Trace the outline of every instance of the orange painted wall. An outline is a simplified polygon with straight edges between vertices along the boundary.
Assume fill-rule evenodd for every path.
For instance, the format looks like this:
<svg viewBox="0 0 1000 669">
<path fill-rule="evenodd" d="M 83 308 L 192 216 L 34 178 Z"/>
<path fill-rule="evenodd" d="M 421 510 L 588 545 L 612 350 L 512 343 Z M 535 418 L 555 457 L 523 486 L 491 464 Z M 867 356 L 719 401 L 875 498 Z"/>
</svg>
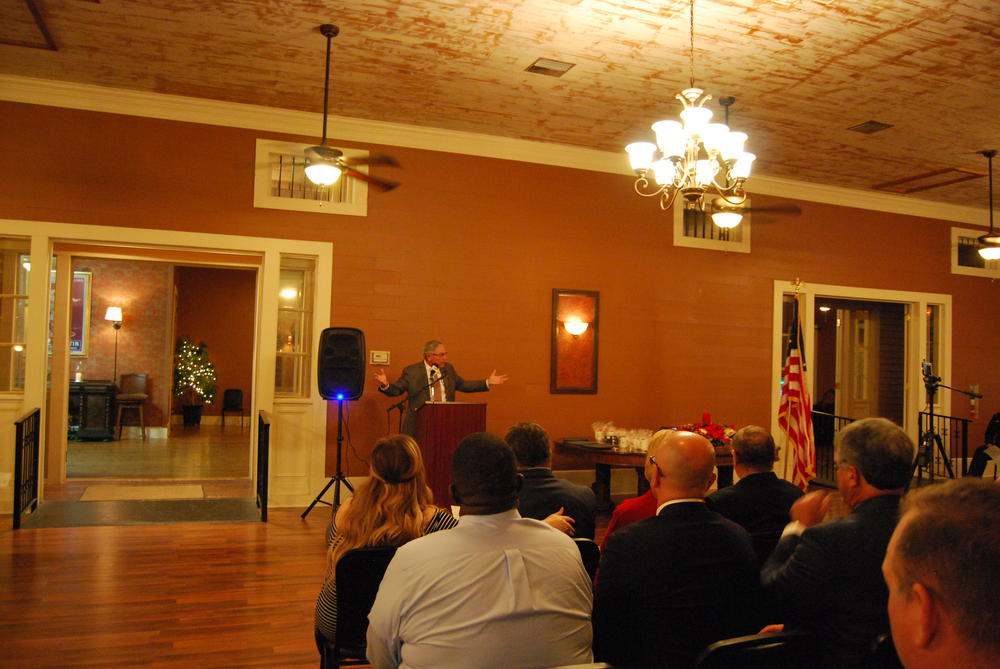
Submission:
<svg viewBox="0 0 1000 669">
<path fill-rule="evenodd" d="M 221 411 L 224 390 L 228 388 L 243 389 L 245 406 L 247 416 L 251 405 L 256 277 L 256 271 L 202 267 L 179 267 L 175 268 L 175 285 L 177 293 L 176 336 L 180 338 L 188 336 L 196 343 L 205 342 L 208 346 L 209 358 L 216 370 L 218 394 L 215 401 L 203 409 L 204 415 L 218 415 Z"/>
<path fill-rule="evenodd" d="M 651 201 L 635 197 L 627 176 L 404 148 L 364 145 L 370 150 L 394 154 L 404 169 L 378 172 L 401 177 L 405 184 L 389 194 L 370 194 L 368 218 L 252 209 L 253 141 L 260 136 L 311 142 L 315 137 L 286 137 L 260 132 L 0 102 L 0 113 L 18 133 L 6 133 L 0 164 L 7 186 L 0 194 L 0 213 L 3 217 L 320 240 L 334 244 L 332 325 L 364 329 L 368 348 L 392 351 L 391 375 L 418 358 L 425 339 L 445 340 L 456 368 L 467 378 L 483 377 L 496 367 L 511 380 L 488 394 L 468 398 L 489 400 L 488 430 L 500 433 L 517 420 L 538 420 L 556 437 L 586 435 L 593 420 L 611 420 L 628 428 L 694 421 L 706 410 L 724 422 L 770 424 L 771 298 L 774 279 L 952 294 L 954 307 L 952 386 L 979 383 L 986 396 L 972 434 L 981 435 L 987 418 L 1000 408 L 1000 347 L 996 328 L 1000 315 L 997 283 L 949 273 L 949 224 L 941 221 L 804 202 L 802 217 L 754 227 L 752 254 L 721 253 L 673 246 L 670 218 Z M 548 391 L 551 289 L 599 290 L 601 294 L 600 385 L 597 395 L 551 395 Z M 388 399 L 378 394 L 369 378 L 364 396 L 348 408 L 352 447 L 345 449 L 349 473 L 361 473 L 373 440 L 385 432 Z M 328 446 L 336 429 L 336 407 L 330 406 Z M 955 399 L 955 415 L 967 416 L 966 403 Z M 760 195 L 758 205 L 775 201 Z"/>
<path fill-rule="evenodd" d="M 114 361 L 115 331 L 104 318 L 108 306 L 121 306 L 123 313 L 123 326 L 118 333 L 117 376 L 132 373 L 146 373 L 150 398 L 144 408 L 145 419 L 148 426 L 163 426 L 169 405 L 170 389 L 169 342 L 169 322 L 170 265 L 163 263 L 83 257 L 73 259 L 73 271 L 88 271 L 92 273 L 90 340 L 87 357 L 71 357 L 70 375 L 79 370 L 85 379 L 114 379 Z"/>
</svg>

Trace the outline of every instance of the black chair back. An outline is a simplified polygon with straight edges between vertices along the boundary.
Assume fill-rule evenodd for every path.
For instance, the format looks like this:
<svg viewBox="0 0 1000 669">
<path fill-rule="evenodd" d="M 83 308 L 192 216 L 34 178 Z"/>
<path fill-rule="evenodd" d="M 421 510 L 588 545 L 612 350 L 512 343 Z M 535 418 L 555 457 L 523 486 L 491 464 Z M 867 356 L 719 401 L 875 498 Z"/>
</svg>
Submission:
<svg viewBox="0 0 1000 669">
<path fill-rule="evenodd" d="M 580 552 L 584 566 L 591 580 L 594 581 L 598 568 L 600 557 L 600 548 L 596 542 L 587 538 L 575 538 L 574 540 Z"/>
<path fill-rule="evenodd" d="M 322 659 L 321 667 L 328 669 L 335 667 L 367 664 L 366 655 L 366 636 L 368 625 L 368 617 L 387 567 L 396 552 L 397 546 L 377 546 L 354 549 L 344 554 L 336 565 L 337 615 L 336 637 L 333 644 L 326 643 L 321 647 Z"/>
<path fill-rule="evenodd" d="M 239 389 L 225 389 L 223 396 L 223 411 L 243 411 L 243 391 Z"/>
<path fill-rule="evenodd" d="M 771 669 L 777 667 L 784 669 L 811 669 L 818 664 L 815 639 L 810 633 L 799 631 L 785 631 L 775 633 L 751 635 L 722 640 L 709 645 L 696 660 L 695 669 Z"/>
</svg>

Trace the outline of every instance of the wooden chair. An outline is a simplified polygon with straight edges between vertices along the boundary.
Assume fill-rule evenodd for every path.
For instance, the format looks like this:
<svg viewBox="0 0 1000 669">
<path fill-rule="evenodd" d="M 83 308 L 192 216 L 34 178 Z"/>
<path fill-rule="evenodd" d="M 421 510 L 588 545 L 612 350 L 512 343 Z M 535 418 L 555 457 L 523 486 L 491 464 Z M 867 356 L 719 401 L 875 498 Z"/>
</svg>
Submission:
<svg viewBox="0 0 1000 669">
<path fill-rule="evenodd" d="M 574 538 L 581 555 L 584 566 L 591 580 L 594 581 L 598 569 L 600 557 L 600 549 L 597 543 L 591 539 L 583 538 Z"/>
<path fill-rule="evenodd" d="M 224 429 L 225 423 L 225 414 L 228 412 L 238 412 L 240 416 L 240 421 L 241 429 L 243 426 L 244 411 L 243 402 L 243 391 L 239 389 L 226 389 L 223 394 L 223 405 L 221 409 L 221 425 Z"/>
<path fill-rule="evenodd" d="M 811 669 L 818 664 L 819 659 L 816 653 L 816 644 L 814 636 L 804 631 L 784 631 L 775 633 L 751 635 L 721 640 L 710 645 L 700 654 L 695 663 L 695 669 L 771 669 L 778 666 L 784 669 Z"/>
<path fill-rule="evenodd" d="M 118 426 L 117 439 L 121 440 L 123 412 L 131 410 L 135 412 L 139 422 L 128 423 L 128 425 L 140 425 L 142 432 L 142 440 L 146 441 L 146 426 L 144 418 L 144 403 L 148 399 L 147 386 L 147 374 L 126 374 L 121 376 L 120 393 L 116 395 L 117 413 L 116 422 Z"/>
<path fill-rule="evenodd" d="M 332 669 L 336 667 L 367 665 L 366 652 L 367 648 L 366 637 L 369 614 L 388 565 L 396 551 L 397 546 L 376 546 L 350 550 L 341 557 L 336 566 L 337 604 L 337 616 L 336 637 L 331 643 L 316 630 L 315 635 L 321 658 L 321 669 Z"/>
</svg>

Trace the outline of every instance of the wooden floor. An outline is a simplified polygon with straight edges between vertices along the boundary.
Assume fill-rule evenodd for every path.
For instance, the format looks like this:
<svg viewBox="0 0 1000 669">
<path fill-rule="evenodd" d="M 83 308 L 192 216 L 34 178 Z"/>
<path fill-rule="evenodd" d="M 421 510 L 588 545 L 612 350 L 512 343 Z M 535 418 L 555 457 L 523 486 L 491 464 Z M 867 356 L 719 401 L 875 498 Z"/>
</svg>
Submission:
<svg viewBox="0 0 1000 669">
<path fill-rule="evenodd" d="M 166 438 L 126 438 L 116 441 L 72 441 L 67 443 L 67 475 L 68 479 L 87 478 L 141 479 L 177 479 L 248 478 L 250 473 L 250 427 L 247 421 L 242 429 L 238 423 L 225 426 L 209 425 L 190 427 L 172 427 Z"/>
<path fill-rule="evenodd" d="M 330 510 L 318 507 L 304 520 L 299 518 L 302 509 L 273 509 L 268 523 L 221 523 L 71 528 L 12 531 L 8 522 L 0 532 L 0 663 L 4 667 L 316 667 L 319 661 L 312 636 L 314 603 L 324 574 L 325 547 L 324 533 Z"/>
</svg>

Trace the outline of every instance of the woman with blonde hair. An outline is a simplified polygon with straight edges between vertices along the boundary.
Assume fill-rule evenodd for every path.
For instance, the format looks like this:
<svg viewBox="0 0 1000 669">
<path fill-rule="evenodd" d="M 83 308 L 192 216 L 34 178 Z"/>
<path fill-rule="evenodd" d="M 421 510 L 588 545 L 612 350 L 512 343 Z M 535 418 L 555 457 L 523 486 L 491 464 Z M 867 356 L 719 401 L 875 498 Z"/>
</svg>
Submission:
<svg viewBox="0 0 1000 669">
<path fill-rule="evenodd" d="M 336 512 L 327 531 L 328 548 L 328 565 L 325 582 L 317 600 L 315 622 L 317 634 L 332 642 L 336 632 L 337 606 L 335 572 L 337 563 L 349 550 L 367 546 L 400 545 L 428 533 L 453 527 L 458 523 L 449 512 L 434 506 L 432 492 L 426 482 L 425 468 L 418 445 L 410 436 L 395 435 L 380 439 L 372 450 L 370 476 Z"/>
</svg>

